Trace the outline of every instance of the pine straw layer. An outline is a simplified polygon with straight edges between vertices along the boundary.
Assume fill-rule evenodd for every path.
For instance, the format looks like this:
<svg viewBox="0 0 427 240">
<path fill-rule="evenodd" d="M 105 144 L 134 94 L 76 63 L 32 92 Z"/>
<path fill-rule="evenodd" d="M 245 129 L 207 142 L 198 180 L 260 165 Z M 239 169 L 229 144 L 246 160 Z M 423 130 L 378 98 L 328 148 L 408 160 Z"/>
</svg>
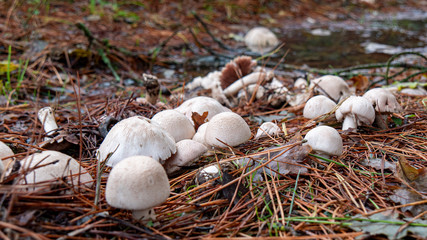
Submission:
<svg viewBox="0 0 427 240">
<path fill-rule="evenodd" d="M 349 167 L 325 163 L 309 155 L 301 164 L 309 169 L 306 174 L 293 174 L 265 177 L 263 181 L 251 181 L 251 172 L 236 168 L 229 172 L 233 177 L 227 180 L 214 179 L 199 186 L 194 180 L 201 166 L 227 162 L 244 157 L 265 153 L 265 148 L 286 143 L 296 134 L 300 132 L 304 135 L 309 129 L 307 120 L 297 115 L 286 122 L 286 127 L 294 132 L 289 135 L 250 141 L 235 148 L 215 150 L 214 156 L 201 158 L 195 165 L 170 181 L 172 193 L 169 199 L 155 210 L 158 216 L 154 226 L 141 224 L 133 220 L 129 211 L 112 208 L 105 202 L 104 191 L 108 169 L 102 179 L 99 205 L 94 205 L 95 189 L 81 189 L 60 182 L 44 184 L 45 188 L 37 192 L 23 192 L 24 186 L 15 182 L 22 176 L 14 175 L 5 179 L 0 187 L 1 195 L 2 217 L 0 225 L 3 229 L 0 233 L 3 239 L 27 236 L 36 239 L 50 239 L 65 236 L 70 239 L 111 238 L 127 239 L 148 238 L 199 238 L 275 236 L 297 239 L 318 238 L 353 238 L 361 234 L 339 225 L 286 221 L 287 216 L 349 217 L 358 214 L 369 215 L 390 209 L 400 211 L 401 207 L 388 198 L 402 181 L 388 170 L 381 171 L 361 165 L 363 159 L 380 158 L 394 162 L 397 156 L 404 155 L 415 167 L 426 167 L 427 113 L 421 97 L 399 96 L 404 108 L 404 113 L 395 116 L 403 119 L 403 124 L 383 131 L 370 127 L 362 127 L 358 133 L 341 133 L 344 144 L 344 154 L 334 160 Z M 102 140 L 97 128 L 97 120 L 106 115 L 128 117 L 136 114 L 150 117 L 162 109 L 141 105 L 126 99 L 105 100 L 87 99 L 81 107 L 81 125 L 73 107 L 57 109 L 59 125 L 70 134 L 81 135 L 81 145 L 67 151 L 86 167 L 95 179 L 96 165 L 95 151 Z M 42 140 L 43 132 L 36 118 L 36 105 L 30 104 L 2 108 L 4 118 L 1 127 L 0 139 L 13 146 L 19 159 L 38 149 L 33 143 Z M 251 108 L 252 114 L 260 108 L 260 103 L 255 102 Z M 257 131 L 257 124 L 251 123 L 252 134 Z M 247 107 L 235 110 L 244 116 Z M 422 201 L 414 204 L 426 204 Z"/>
</svg>

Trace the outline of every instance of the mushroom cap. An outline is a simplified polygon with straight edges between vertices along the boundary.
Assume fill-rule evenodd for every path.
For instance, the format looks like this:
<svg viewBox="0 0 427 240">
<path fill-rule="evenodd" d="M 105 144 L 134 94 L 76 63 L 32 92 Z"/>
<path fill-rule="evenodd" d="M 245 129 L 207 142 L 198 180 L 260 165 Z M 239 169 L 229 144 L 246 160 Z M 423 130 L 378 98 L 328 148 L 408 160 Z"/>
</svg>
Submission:
<svg viewBox="0 0 427 240">
<path fill-rule="evenodd" d="M 149 156 L 162 163 L 174 153 L 176 152 L 175 140 L 169 133 L 158 125 L 154 123 L 149 119 L 141 116 L 135 116 L 123 120 L 119 122 L 110 130 L 100 146 L 98 150 L 98 161 L 104 161 L 111 152 L 112 154 L 108 160 L 107 165 L 112 167 L 122 160 L 131 156 L 140 155 Z"/>
<path fill-rule="evenodd" d="M 56 122 L 53 109 L 50 107 L 43 107 L 45 108 L 41 108 L 38 112 L 38 118 L 43 126 L 46 133 L 51 134 L 53 133 L 51 131 L 55 130 L 59 127 L 58 126 Z"/>
<path fill-rule="evenodd" d="M 196 111 L 199 115 L 203 115 L 204 112 L 208 112 L 208 116 L 207 116 L 206 120 L 209 120 L 214 116 L 220 113 L 225 112 L 231 112 L 231 110 L 226 107 L 222 106 L 218 101 L 212 98 L 203 96 L 199 96 L 187 100 L 182 103 L 179 107 L 175 108 L 175 110 L 183 114 L 194 124 L 192 118 L 192 113 Z"/>
<path fill-rule="evenodd" d="M 48 150 L 40 153 L 35 153 L 24 158 L 21 162 L 23 171 L 28 173 L 25 176 L 25 182 L 30 184 L 39 183 L 46 181 L 50 181 L 61 178 L 66 177 L 72 177 L 72 181 L 73 185 L 78 185 L 78 181 L 88 187 L 92 186 L 93 182 L 93 179 L 86 169 L 79 164 L 75 159 L 70 156 L 57 151 Z M 35 168 L 34 170 L 27 172 L 30 168 Z M 79 177 L 78 175 L 79 171 L 81 173 Z M 43 167 L 36 167 L 41 166 Z"/>
<path fill-rule="evenodd" d="M 185 116 L 181 113 L 175 110 L 164 110 L 154 115 L 151 120 L 156 123 L 172 135 L 176 142 L 178 142 L 184 139 L 190 139 L 194 136 L 195 132 L 194 126 L 193 126 L 191 121 Z"/>
<path fill-rule="evenodd" d="M 201 156 L 208 151 L 206 146 L 196 141 L 188 139 L 184 139 L 176 143 L 177 150 L 175 154 L 165 162 L 164 167 L 168 175 L 170 175 L 182 168 L 181 167 L 190 165 Z"/>
<path fill-rule="evenodd" d="M 4 143 L 1 140 L 0 142 L 0 174 L 4 171 L 4 167 L 9 165 L 9 162 L 13 160 L 12 158 L 5 158 L 14 155 L 13 151 Z"/>
<path fill-rule="evenodd" d="M 308 87 L 307 82 L 308 81 L 303 78 L 298 78 L 294 83 L 294 88 L 296 89 L 303 90 L 301 89 L 306 89 Z"/>
<path fill-rule="evenodd" d="M 312 80 L 310 85 L 317 91 L 322 94 L 326 96 L 331 98 L 333 101 L 338 102 L 346 97 L 351 95 L 351 93 L 350 89 L 348 85 L 341 77 L 330 75 L 326 75 L 319 78 Z"/>
<path fill-rule="evenodd" d="M 305 144 L 310 145 L 313 151 L 328 155 L 339 156 L 342 154 L 343 148 L 342 138 L 341 137 L 337 130 L 331 127 L 327 126 L 318 126 L 309 131 L 306 135 L 304 139 L 308 140 Z"/>
<path fill-rule="evenodd" d="M 345 100 L 337 110 L 335 114 L 338 121 L 342 121 L 345 117 L 349 115 L 355 118 L 357 125 L 359 126 L 363 123 L 369 125 L 373 123 L 375 119 L 375 111 L 370 101 L 364 97 L 356 96 L 351 96 Z"/>
<path fill-rule="evenodd" d="M 309 99 L 306 103 L 303 111 L 303 115 L 305 118 L 312 119 L 322 115 L 330 112 L 335 108 L 336 104 L 330 99 L 323 95 L 318 95 Z"/>
<path fill-rule="evenodd" d="M 231 146 L 236 146 L 249 140 L 251 134 L 249 126 L 241 116 L 233 112 L 224 112 L 214 116 L 208 123 L 206 130 L 205 136 L 205 140 L 208 145 L 212 146 L 223 147 L 227 146 L 217 140 L 218 139 L 227 144 Z"/>
<path fill-rule="evenodd" d="M 150 157 L 144 156 L 133 156 L 124 159 L 117 164 L 111 171 L 107 181 L 105 193 L 106 199 L 109 205 L 118 208 L 133 210 L 139 210 L 148 209 L 161 204 L 170 196 L 170 187 L 168 178 L 164 169 L 158 161 Z"/>
<path fill-rule="evenodd" d="M 266 133 L 270 135 L 275 135 L 279 134 L 279 133 L 281 129 L 275 123 L 271 122 L 264 122 L 259 128 L 256 134 L 255 139 L 262 138 L 260 137 L 266 136 Z"/>
<path fill-rule="evenodd" d="M 256 52 L 262 54 L 271 50 L 279 44 L 279 41 L 274 33 L 267 28 L 263 27 L 256 27 L 248 31 L 244 38 L 245 43 L 246 45 L 251 51 Z"/>
<path fill-rule="evenodd" d="M 196 141 L 203 144 L 203 145 L 207 145 L 207 144 L 205 140 L 206 129 L 208 124 L 207 122 L 201 125 L 200 125 L 197 131 L 193 137 L 192 140 Z"/>
<path fill-rule="evenodd" d="M 374 88 L 364 93 L 363 97 L 369 100 L 377 112 L 384 113 L 389 113 L 394 112 L 394 113 L 402 111 L 402 109 L 400 105 L 397 101 L 395 96 L 389 91 L 385 89 L 381 88 Z"/>
</svg>

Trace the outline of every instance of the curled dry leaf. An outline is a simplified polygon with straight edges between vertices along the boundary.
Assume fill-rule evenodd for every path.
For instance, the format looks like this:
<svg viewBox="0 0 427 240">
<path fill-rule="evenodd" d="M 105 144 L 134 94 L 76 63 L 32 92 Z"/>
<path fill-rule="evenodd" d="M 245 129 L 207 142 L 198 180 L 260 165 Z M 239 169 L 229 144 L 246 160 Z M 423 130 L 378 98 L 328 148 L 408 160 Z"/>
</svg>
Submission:
<svg viewBox="0 0 427 240">
<path fill-rule="evenodd" d="M 194 127 L 196 131 L 197 131 L 199 127 L 207 121 L 208 111 L 202 113 L 204 114 L 200 115 L 200 114 L 196 112 L 192 112 L 192 116 L 191 117 L 194 123 Z"/>
<path fill-rule="evenodd" d="M 427 192 L 427 172 L 426 167 L 420 168 L 418 169 L 414 167 L 409 164 L 405 157 L 401 156 L 400 155 L 396 168 L 396 174 L 417 190 L 421 192 Z"/>
</svg>

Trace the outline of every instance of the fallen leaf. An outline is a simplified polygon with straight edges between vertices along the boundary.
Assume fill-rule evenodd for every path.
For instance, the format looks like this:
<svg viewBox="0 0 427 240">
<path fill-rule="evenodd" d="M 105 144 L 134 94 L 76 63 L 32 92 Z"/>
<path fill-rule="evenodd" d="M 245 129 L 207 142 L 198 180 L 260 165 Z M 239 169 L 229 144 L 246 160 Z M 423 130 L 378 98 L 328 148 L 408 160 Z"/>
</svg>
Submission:
<svg viewBox="0 0 427 240">
<path fill-rule="evenodd" d="M 374 158 L 372 159 L 364 159 L 361 164 L 364 166 L 369 166 L 374 168 L 378 170 L 381 170 L 382 166 L 381 167 L 382 161 L 382 159 L 380 158 Z M 388 161 L 386 160 L 384 160 L 384 169 L 395 170 L 396 168 L 396 166 Z"/>
<path fill-rule="evenodd" d="M 370 84 L 369 80 L 366 76 L 360 75 L 358 75 L 351 78 L 350 81 L 352 81 L 354 86 L 355 86 L 357 90 L 364 91 L 368 88 Z"/>
<path fill-rule="evenodd" d="M 417 190 L 421 192 L 427 192 L 427 171 L 426 167 L 420 168 L 416 168 L 410 165 L 406 158 L 402 156 L 399 156 L 399 160 L 397 164 L 396 165 L 396 174 L 405 181 L 412 186 Z"/>
<path fill-rule="evenodd" d="M 208 114 L 207 110 L 205 113 L 204 111 L 202 115 L 200 115 L 200 114 L 196 112 L 192 112 L 192 119 L 194 123 L 194 127 L 196 132 L 199 127 L 200 126 L 206 122 L 206 119 L 208 115 Z"/>
<path fill-rule="evenodd" d="M 355 220 L 348 222 L 352 225 L 348 226 L 355 231 L 362 231 L 369 234 L 370 236 L 375 235 L 384 235 L 388 237 L 388 239 L 401 239 L 405 237 L 410 233 L 423 237 L 427 237 L 427 227 L 423 226 L 417 226 L 409 225 L 402 229 L 400 229 L 406 221 L 398 219 L 398 215 L 397 212 L 389 211 L 378 213 L 368 217 L 364 217 L 360 214 L 355 216 Z M 427 221 L 418 219 L 412 221 L 412 223 L 427 224 Z M 410 222 L 410 219 L 404 219 Z M 394 221 L 397 224 L 393 224 Z"/>
<path fill-rule="evenodd" d="M 402 204 L 402 205 L 420 201 L 424 199 L 418 194 L 413 192 L 409 189 L 405 188 L 399 188 L 395 190 L 393 195 L 389 196 L 389 198 L 393 201 L 398 204 Z M 402 208 L 402 211 L 409 211 L 415 216 L 426 211 L 427 211 L 427 205 L 425 204 L 421 204 L 417 205 L 409 206 Z"/>
</svg>

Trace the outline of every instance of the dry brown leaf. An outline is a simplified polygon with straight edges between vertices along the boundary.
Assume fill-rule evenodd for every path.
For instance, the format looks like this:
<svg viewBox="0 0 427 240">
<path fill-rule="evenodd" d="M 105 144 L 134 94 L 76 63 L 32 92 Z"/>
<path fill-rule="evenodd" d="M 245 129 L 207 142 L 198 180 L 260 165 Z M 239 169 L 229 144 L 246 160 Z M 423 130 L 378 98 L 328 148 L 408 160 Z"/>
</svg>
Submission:
<svg viewBox="0 0 427 240">
<path fill-rule="evenodd" d="M 366 76 L 360 75 L 358 75 L 351 78 L 350 81 L 352 81 L 354 86 L 356 87 L 356 90 L 364 91 L 368 88 L 370 84 L 369 80 Z"/>
<path fill-rule="evenodd" d="M 192 119 L 194 123 L 195 132 L 196 131 L 197 131 L 200 125 L 204 124 L 206 121 L 207 115 L 208 117 L 208 113 L 207 111 L 205 112 L 201 115 L 196 112 L 192 112 Z"/>
<path fill-rule="evenodd" d="M 423 192 L 427 192 L 427 172 L 426 167 L 420 168 L 417 169 L 409 164 L 405 157 L 401 156 L 399 156 L 399 160 L 396 167 L 397 172 L 396 170 L 397 175 L 411 185 L 415 187 L 416 190 Z"/>
</svg>

